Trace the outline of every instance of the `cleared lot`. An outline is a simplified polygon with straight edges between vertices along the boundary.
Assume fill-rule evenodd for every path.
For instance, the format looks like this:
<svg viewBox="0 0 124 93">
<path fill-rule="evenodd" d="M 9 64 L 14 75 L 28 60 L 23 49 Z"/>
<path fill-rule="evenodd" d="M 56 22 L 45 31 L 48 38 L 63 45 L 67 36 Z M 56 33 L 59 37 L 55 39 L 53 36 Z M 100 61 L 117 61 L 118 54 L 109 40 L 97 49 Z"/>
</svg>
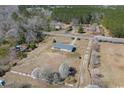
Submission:
<svg viewBox="0 0 124 93">
<path fill-rule="evenodd" d="M 55 86 L 54 84 L 54 86 L 42 81 L 32 79 L 32 78 L 27 77 L 15 74 L 8 72 L 7 72 L 5 76 L 0 79 L 3 79 L 4 77 L 4 81 L 5 79 L 7 83 L 7 87 L 13 87 L 13 88 L 17 87 L 17 88 L 24 85 L 28 85 L 34 88 L 39 88 L 40 87 L 44 88 L 49 87 L 49 88 L 54 87 L 62 87 L 60 86 Z"/>
<path fill-rule="evenodd" d="M 107 87 L 124 87 L 124 46 L 123 44 L 119 44 L 105 43 L 99 43 L 101 44 L 100 51 L 101 64 L 100 68 L 101 72 L 102 73 L 104 77 L 102 79 L 105 84 L 109 86 Z"/>
<path fill-rule="evenodd" d="M 51 49 L 52 43 L 52 39 L 56 37 L 49 37 L 43 42 L 45 43 L 40 43 L 36 49 L 28 53 L 28 57 L 23 59 L 17 63 L 19 64 L 11 69 L 14 71 L 20 72 L 22 73 L 31 74 L 32 70 L 38 67 L 43 68 L 48 68 L 52 70 L 53 71 L 58 71 L 59 66 L 64 62 L 66 62 L 69 66 L 73 67 L 77 70 L 77 74 L 75 75 L 75 79 L 78 80 L 79 71 L 80 61 L 82 60 L 78 58 L 83 55 L 83 52 L 87 46 L 87 40 L 82 40 L 76 41 L 77 50 L 73 53 L 70 53 L 57 50 L 53 50 Z M 63 86 L 55 86 L 48 84 L 44 82 L 40 82 L 32 79 L 28 77 L 23 76 L 16 74 L 14 74 L 10 72 L 9 72 L 1 79 L 5 79 L 6 80 L 8 84 L 14 82 L 12 81 L 17 82 L 22 84 L 24 83 L 28 83 L 33 85 L 33 87 L 65 87 Z M 72 41 L 71 38 L 57 37 L 56 38 L 56 39 L 58 42 L 69 43 Z"/>
</svg>

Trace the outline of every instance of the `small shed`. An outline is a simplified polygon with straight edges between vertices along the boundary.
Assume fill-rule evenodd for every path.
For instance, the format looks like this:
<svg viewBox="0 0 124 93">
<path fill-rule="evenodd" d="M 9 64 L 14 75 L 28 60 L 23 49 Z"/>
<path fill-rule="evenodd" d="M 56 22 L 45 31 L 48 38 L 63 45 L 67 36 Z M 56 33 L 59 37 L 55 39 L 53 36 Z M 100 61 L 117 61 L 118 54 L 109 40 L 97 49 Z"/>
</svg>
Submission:
<svg viewBox="0 0 124 93">
<path fill-rule="evenodd" d="M 77 48 L 73 45 L 60 43 L 54 43 L 52 47 L 52 49 L 58 49 L 64 51 L 70 52 L 74 52 L 76 49 Z"/>
</svg>

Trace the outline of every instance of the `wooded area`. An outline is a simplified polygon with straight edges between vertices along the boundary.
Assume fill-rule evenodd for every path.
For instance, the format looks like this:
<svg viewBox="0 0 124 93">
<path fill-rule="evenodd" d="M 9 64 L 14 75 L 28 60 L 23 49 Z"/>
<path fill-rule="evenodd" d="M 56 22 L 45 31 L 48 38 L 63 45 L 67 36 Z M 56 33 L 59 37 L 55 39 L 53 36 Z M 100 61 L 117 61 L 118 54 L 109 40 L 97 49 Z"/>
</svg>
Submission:
<svg viewBox="0 0 124 93">
<path fill-rule="evenodd" d="M 71 22 L 73 18 L 77 18 L 78 19 L 80 23 L 88 24 L 91 23 L 95 23 L 93 22 L 98 23 L 103 25 L 109 30 L 110 30 L 111 33 L 113 37 L 120 37 L 118 38 L 122 37 L 123 39 L 124 35 L 124 23 L 123 19 L 124 13 L 124 7 L 122 6 L 71 6 L 68 8 L 64 7 L 56 8 L 53 9 L 53 14 L 52 16 L 53 18 L 64 22 L 69 23 Z"/>
</svg>

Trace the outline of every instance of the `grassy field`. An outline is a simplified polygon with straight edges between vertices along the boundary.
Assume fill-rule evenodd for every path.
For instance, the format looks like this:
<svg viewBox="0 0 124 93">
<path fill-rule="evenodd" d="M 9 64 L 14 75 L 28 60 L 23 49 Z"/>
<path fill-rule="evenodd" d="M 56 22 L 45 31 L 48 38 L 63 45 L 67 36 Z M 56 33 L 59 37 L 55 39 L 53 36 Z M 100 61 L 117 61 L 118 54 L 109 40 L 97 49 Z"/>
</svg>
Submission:
<svg viewBox="0 0 124 93">
<path fill-rule="evenodd" d="M 101 64 L 100 68 L 101 72 L 104 76 L 102 79 L 104 83 L 108 85 L 108 87 L 124 87 L 124 46 L 123 44 L 119 44 L 105 43 L 101 43 L 100 56 L 101 56 L 100 59 L 101 57 L 100 61 L 101 59 Z"/>
</svg>

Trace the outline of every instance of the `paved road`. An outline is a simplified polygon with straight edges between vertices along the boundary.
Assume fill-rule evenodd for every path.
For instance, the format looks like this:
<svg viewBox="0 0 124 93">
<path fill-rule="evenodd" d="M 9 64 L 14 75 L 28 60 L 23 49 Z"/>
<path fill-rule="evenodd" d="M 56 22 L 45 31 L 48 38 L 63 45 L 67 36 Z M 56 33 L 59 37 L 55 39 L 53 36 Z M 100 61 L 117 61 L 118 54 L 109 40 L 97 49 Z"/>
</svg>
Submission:
<svg viewBox="0 0 124 93">
<path fill-rule="evenodd" d="M 81 35 L 77 34 L 79 35 L 74 34 L 64 33 L 48 32 L 44 32 L 42 33 L 46 35 L 57 36 L 61 36 L 68 37 L 73 38 L 71 37 L 76 38 L 85 39 L 90 40 L 94 38 L 95 39 L 100 40 L 98 41 L 102 40 L 101 41 L 111 42 L 115 43 L 113 42 L 118 43 L 123 43 L 124 45 L 124 38 L 116 38 L 103 36 L 98 35 L 96 36 L 91 36 Z"/>
</svg>

